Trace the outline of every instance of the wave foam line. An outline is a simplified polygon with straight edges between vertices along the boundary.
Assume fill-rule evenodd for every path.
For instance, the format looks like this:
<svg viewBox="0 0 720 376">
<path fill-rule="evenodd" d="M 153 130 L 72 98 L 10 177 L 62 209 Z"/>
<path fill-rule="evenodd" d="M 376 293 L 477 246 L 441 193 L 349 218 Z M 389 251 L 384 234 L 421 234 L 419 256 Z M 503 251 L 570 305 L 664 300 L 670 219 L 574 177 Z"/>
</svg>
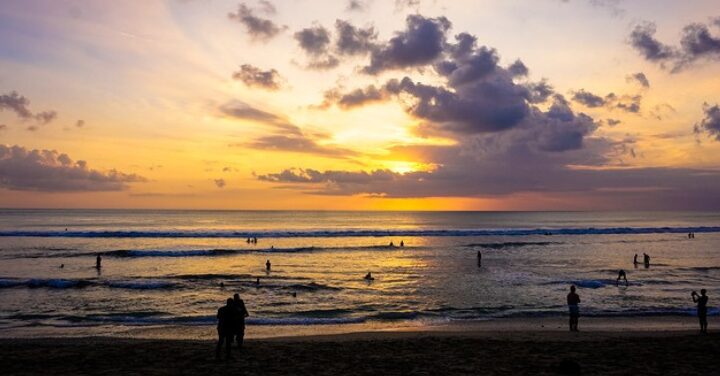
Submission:
<svg viewBox="0 0 720 376">
<path fill-rule="evenodd" d="M 700 226 L 698 227 L 637 227 L 579 228 L 545 228 L 523 229 L 476 229 L 444 230 L 437 229 L 419 230 L 380 230 L 376 229 L 360 230 L 319 230 L 297 231 L 0 231 L 0 237 L 55 237 L 78 238 L 246 238 L 253 237 L 276 238 L 324 238 L 347 237 L 378 237 L 403 236 L 452 237 L 485 236 L 517 236 L 540 235 L 598 235 L 629 234 L 698 233 L 720 233 L 720 226 Z"/>
</svg>

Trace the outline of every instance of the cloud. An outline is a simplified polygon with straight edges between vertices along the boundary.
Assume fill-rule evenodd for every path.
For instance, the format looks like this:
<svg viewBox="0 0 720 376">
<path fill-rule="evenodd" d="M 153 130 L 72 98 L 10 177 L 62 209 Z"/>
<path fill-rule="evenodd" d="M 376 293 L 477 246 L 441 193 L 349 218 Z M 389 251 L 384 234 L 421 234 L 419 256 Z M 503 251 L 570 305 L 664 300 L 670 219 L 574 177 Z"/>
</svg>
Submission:
<svg viewBox="0 0 720 376">
<path fill-rule="evenodd" d="M 252 39 L 261 40 L 269 40 L 284 30 L 285 28 L 277 25 L 271 20 L 262 18 L 255 15 L 253 10 L 244 3 L 239 3 L 237 13 L 228 12 L 228 18 L 238 22 L 245 26 L 247 32 L 251 37 Z M 271 7 L 273 5 L 268 2 L 261 2 L 261 11 L 267 13 L 268 9 L 268 3 Z"/>
<path fill-rule="evenodd" d="M 648 88 L 650 87 L 650 83 L 645 74 L 641 72 L 639 72 L 627 76 L 626 79 L 629 82 L 636 82 L 642 86 L 644 88 Z"/>
<path fill-rule="evenodd" d="M 349 11 L 361 11 L 366 10 L 369 6 L 369 0 L 349 0 L 348 2 L 347 0 L 347 5 L 346 9 Z"/>
<path fill-rule="evenodd" d="M 277 10 L 275 6 L 270 1 L 266 0 L 259 0 L 258 2 L 260 7 L 260 11 L 268 15 L 273 15 L 277 13 Z"/>
<path fill-rule="evenodd" d="M 604 97 L 602 97 L 582 89 L 573 93 L 572 100 L 585 106 L 591 108 L 597 108 L 604 107 L 610 109 L 610 110 L 617 109 L 630 113 L 639 113 L 641 109 L 642 95 L 625 95 L 619 96 L 611 92 Z"/>
<path fill-rule="evenodd" d="M 214 179 L 214 184 L 215 184 L 217 188 L 224 188 L 226 185 L 226 181 L 223 179 Z"/>
<path fill-rule="evenodd" d="M 374 49 L 376 45 L 377 31 L 371 26 L 364 28 L 357 27 L 346 21 L 340 20 L 336 20 L 335 27 L 337 35 L 337 39 L 335 44 L 335 48 L 338 54 L 345 55 L 363 55 L 368 53 Z"/>
<path fill-rule="evenodd" d="M 0 124 L 0 131 L 3 131 L 7 129 L 7 125 L 5 124 Z"/>
<path fill-rule="evenodd" d="M 325 108 L 334 103 L 339 107 L 345 109 L 350 109 L 368 104 L 374 102 L 382 101 L 388 98 L 388 92 L 383 88 L 378 88 L 373 85 L 371 85 L 363 89 L 359 88 L 343 94 L 339 89 L 334 89 L 330 90 L 325 93 L 325 100 L 321 107 Z"/>
<path fill-rule="evenodd" d="M 86 124 L 84 120 L 80 119 L 76 121 L 75 125 L 76 127 L 81 128 L 85 126 Z"/>
<path fill-rule="evenodd" d="M 272 134 L 259 137 L 249 142 L 231 144 L 232 147 L 242 147 L 263 150 L 314 154 L 324 156 L 338 158 L 343 158 L 358 155 L 351 150 L 319 143 L 328 136 L 318 133 L 306 132 L 283 117 L 278 115 L 257 109 L 243 102 L 232 101 L 220 107 L 221 113 L 232 118 L 257 122 L 274 128 Z"/>
<path fill-rule="evenodd" d="M 242 64 L 240 70 L 233 73 L 232 78 L 236 80 L 239 80 L 249 87 L 257 87 L 269 90 L 278 90 L 280 87 L 280 77 L 276 69 L 272 69 L 264 71 L 257 67 L 247 64 Z"/>
<path fill-rule="evenodd" d="M 607 124 L 612 127 L 618 125 L 623 122 L 622 121 L 615 119 L 610 118 L 606 119 Z"/>
<path fill-rule="evenodd" d="M 434 61 L 442 54 L 446 39 L 446 34 L 451 25 L 447 18 L 443 17 L 433 18 L 426 18 L 420 15 L 409 15 L 406 19 L 406 30 L 399 32 L 386 43 L 381 45 L 372 52 L 370 64 L 362 69 L 364 73 L 375 75 L 387 70 L 403 69 L 425 65 Z"/>
<path fill-rule="evenodd" d="M 41 124 L 48 124 L 57 118 L 57 114 L 56 111 L 45 111 L 34 113 L 29 109 L 30 104 L 30 100 L 14 91 L 9 92 L 11 93 L 0 95 L 0 111 L 4 111 L 6 110 L 14 112 L 18 118 L 24 121 L 30 120 L 34 120 Z M 31 126 L 32 130 L 37 129 L 37 127 Z"/>
<path fill-rule="evenodd" d="M 98 170 L 90 169 L 85 161 L 74 161 L 66 154 L 51 150 L 27 149 L 21 146 L 12 146 L 0 145 L 0 187 L 12 190 L 29 191 L 60 192 L 83 191 L 118 191 L 128 189 L 128 183 L 147 181 L 143 177 L 133 174 L 128 174 L 114 170 L 103 172 Z"/>
<path fill-rule="evenodd" d="M 720 36 L 713 36 L 707 24 L 699 23 L 692 23 L 683 27 L 679 47 L 675 47 L 664 44 L 655 38 L 656 24 L 646 22 L 636 26 L 630 36 L 630 44 L 648 61 L 659 63 L 664 69 L 669 62 L 671 71 L 675 73 L 691 65 L 695 62 L 702 59 L 709 60 L 720 60 Z M 718 23 L 714 19 L 712 23 Z"/>
<path fill-rule="evenodd" d="M 294 37 L 298 42 L 301 48 L 308 54 L 312 56 L 317 56 L 326 53 L 330 42 L 330 32 L 322 26 L 316 25 L 311 27 L 303 29 L 295 33 Z"/>
<path fill-rule="evenodd" d="M 714 138 L 718 141 L 720 141 L 720 106 L 716 104 L 712 106 L 706 103 L 703 106 L 704 118 L 699 122 L 694 125 L 694 131 L 696 134 L 705 133 Z"/>
</svg>

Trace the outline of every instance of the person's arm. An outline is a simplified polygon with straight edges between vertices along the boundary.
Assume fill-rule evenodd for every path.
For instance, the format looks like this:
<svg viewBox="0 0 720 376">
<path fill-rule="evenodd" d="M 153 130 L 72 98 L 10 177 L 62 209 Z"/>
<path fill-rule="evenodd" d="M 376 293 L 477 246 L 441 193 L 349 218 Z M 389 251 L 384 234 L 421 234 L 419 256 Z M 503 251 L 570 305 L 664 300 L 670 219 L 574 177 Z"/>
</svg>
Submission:
<svg viewBox="0 0 720 376">
<path fill-rule="evenodd" d="M 694 303 L 697 303 L 698 302 L 697 295 L 693 290 L 693 293 L 691 295 L 692 298 Z"/>
</svg>

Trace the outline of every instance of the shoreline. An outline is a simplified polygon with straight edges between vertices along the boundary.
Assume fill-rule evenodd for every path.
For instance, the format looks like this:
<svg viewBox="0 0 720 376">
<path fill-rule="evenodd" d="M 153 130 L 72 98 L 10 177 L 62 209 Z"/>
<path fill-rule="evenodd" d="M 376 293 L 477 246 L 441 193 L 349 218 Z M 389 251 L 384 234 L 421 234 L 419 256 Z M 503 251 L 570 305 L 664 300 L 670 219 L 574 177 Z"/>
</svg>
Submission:
<svg viewBox="0 0 720 376">
<path fill-rule="evenodd" d="M 246 326 L 246 340 L 293 340 L 312 339 L 321 337 L 346 336 L 357 338 L 363 335 L 386 335 L 395 336 L 407 333 L 434 335 L 467 334 L 477 337 L 492 337 L 499 333 L 520 337 L 529 334 L 564 333 L 568 331 L 568 316 L 549 316 L 545 317 L 518 317 L 482 320 L 432 321 L 372 322 L 345 324 L 303 325 L 270 325 Z M 32 339 L 108 338 L 154 340 L 214 340 L 216 336 L 215 325 L 183 326 L 179 325 L 131 326 L 111 326 L 81 327 L 26 327 L 6 328 L 0 330 L 0 341 Z M 600 317 L 580 317 L 579 329 L 585 333 L 613 333 L 621 336 L 630 333 L 640 334 L 665 333 L 693 334 L 699 331 L 697 317 L 686 315 L 666 316 Z M 720 327 L 720 316 L 708 316 L 710 330 Z"/>
</svg>

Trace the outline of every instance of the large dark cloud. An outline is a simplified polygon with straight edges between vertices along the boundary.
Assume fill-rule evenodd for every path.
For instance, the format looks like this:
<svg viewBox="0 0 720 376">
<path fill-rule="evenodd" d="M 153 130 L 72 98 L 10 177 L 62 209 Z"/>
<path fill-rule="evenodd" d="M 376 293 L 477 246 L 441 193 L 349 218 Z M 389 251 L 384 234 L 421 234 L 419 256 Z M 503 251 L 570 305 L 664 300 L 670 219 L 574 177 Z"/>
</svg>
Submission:
<svg viewBox="0 0 720 376">
<path fill-rule="evenodd" d="M 655 23 L 643 23 L 635 27 L 630 36 L 630 44 L 647 60 L 660 63 L 664 67 L 669 66 L 673 72 L 677 72 L 698 60 L 703 59 L 715 60 L 720 59 L 720 36 L 714 36 L 711 32 L 708 25 L 701 23 L 692 23 L 683 28 L 679 47 L 675 47 L 662 43 L 655 38 L 656 28 Z"/>
<path fill-rule="evenodd" d="M 381 45 L 372 52 L 370 64 L 362 69 L 367 74 L 377 74 L 387 70 L 401 69 L 426 65 L 439 58 L 445 48 L 446 34 L 451 25 L 447 18 L 443 17 L 433 18 L 426 18 L 420 15 L 409 15 L 406 20 L 406 30 L 399 32 L 385 44 Z"/>
<path fill-rule="evenodd" d="M 234 72 L 232 76 L 234 79 L 242 81 L 246 85 L 250 87 L 258 87 L 270 90 L 278 90 L 280 87 L 280 77 L 278 72 L 274 69 L 264 71 L 257 67 L 247 64 L 243 64 L 238 71 Z"/>
<path fill-rule="evenodd" d="M 104 172 L 88 168 L 86 161 L 73 161 L 68 155 L 52 150 L 27 149 L 21 146 L 12 146 L 0 145 L 0 187 L 12 190 L 56 192 L 83 191 L 117 191 L 127 189 L 129 183 L 146 181 L 143 177 L 133 174 L 128 174 L 113 170 Z"/>
<path fill-rule="evenodd" d="M 716 104 L 712 106 L 706 103 L 703 108 L 704 114 L 704 118 L 700 122 L 695 124 L 694 129 L 695 133 L 698 134 L 704 132 L 713 137 L 718 141 L 720 141 L 720 106 Z"/>
<path fill-rule="evenodd" d="M 285 29 L 285 28 L 275 24 L 272 20 L 263 18 L 256 15 L 254 11 L 244 3 L 239 3 L 237 13 L 230 12 L 228 15 L 229 19 L 236 21 L 244 25 L 251 38 L 261 40 L 267 40 L 272 38 Z M 261 10 L 268 11 L 268 3 L 271 7 L 273 5 L 267 1 L 261 4 Z"/>
<path fill-rule="evenodd" d="M 51 122 L 57 118 L 57 114 L 56 111 L 45 111 L 34 113 L 29 109 L 30 101 L 26 97 L 21 95 L 15 91 L 11 91 L 10 93 L 0 95 L 0 112 L 5 111 L 11 111 L 15 113 L 17 117 L 24 121 L 29 120 L 34 120 L 41 124 L 46 124 Z"/>
</svg>

